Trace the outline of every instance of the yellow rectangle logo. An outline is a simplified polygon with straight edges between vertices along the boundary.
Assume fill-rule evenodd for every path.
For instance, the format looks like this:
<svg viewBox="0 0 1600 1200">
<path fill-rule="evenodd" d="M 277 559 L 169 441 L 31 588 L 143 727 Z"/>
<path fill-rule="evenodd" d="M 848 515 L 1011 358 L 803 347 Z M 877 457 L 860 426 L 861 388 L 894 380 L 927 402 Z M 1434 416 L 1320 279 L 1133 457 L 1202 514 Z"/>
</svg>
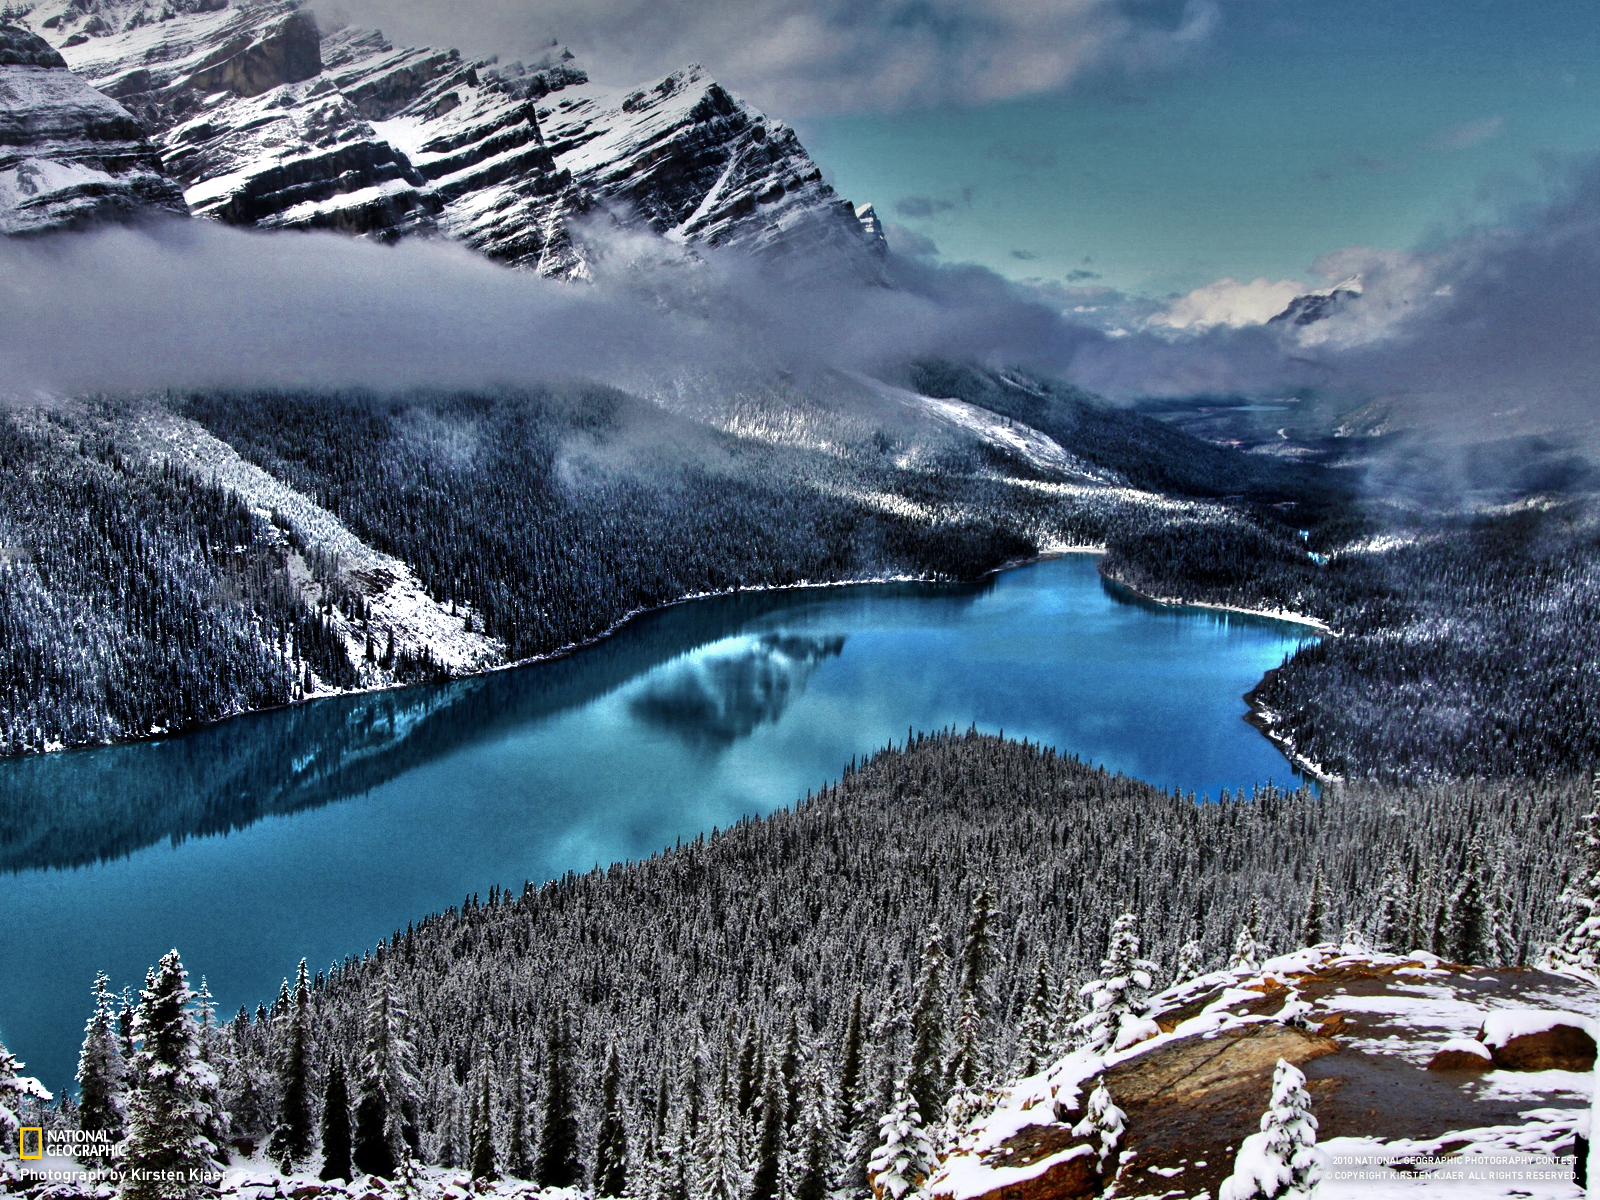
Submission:
<svg viewBox="0 0 1600 1200">
<path fill-rule="evenodd" d="M 19 1158 L 26 1160 L 38 1160 L 43 1158 L 43 1134 L 42 1127 L 24 1127 L 19 1130 Z"/>
</svg>

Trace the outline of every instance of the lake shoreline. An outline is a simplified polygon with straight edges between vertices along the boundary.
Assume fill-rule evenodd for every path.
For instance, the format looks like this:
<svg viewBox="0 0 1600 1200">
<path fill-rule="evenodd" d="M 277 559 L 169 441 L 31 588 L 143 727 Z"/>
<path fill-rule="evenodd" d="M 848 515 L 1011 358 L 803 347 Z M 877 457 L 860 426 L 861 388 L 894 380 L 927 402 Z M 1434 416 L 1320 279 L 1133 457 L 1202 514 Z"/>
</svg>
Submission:
<svg viewBox="0 0 1600 1200">
<path fill-rule="evenodd" d="M 329 700 L 393 692 L 473 679 L 566 658 L 610 639 L 636 620 L 692 602 L 742 595 L 837 589 L 846 587 L 915 584 L 959 586 L 988 580 L 999 574 L 1069 555 L 1106 553 L 1104 545 L 1054 546 L 1028 558 L 1007 560 L 968 581 L 921 575 L 884 575 L 829 581 L 802 581 L 791 584 L 736 587 L 687 594 L 665 602 L 633 609 L 594 635 L 542 654 L 452 675 L 445 680 L 382 684 L 321 692 L 280 704 L 240 709 L 191 726 L 93 742 L 48 745 L 45 750 L 0 756 L 2 762 L 178 739 L 238 718 L 281 711 Z"/>
</svg>

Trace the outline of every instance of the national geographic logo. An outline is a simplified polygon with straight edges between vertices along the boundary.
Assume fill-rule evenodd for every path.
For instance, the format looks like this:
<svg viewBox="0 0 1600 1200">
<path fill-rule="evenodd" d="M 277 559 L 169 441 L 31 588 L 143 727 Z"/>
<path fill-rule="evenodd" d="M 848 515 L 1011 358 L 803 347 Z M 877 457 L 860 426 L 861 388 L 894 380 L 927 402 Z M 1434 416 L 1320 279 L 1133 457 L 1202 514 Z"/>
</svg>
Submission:
<svg viewBox="0 0 1600 1200">
<path fill-rule="evenodd" d="M 39 1160 L 43 1158 L 44 1150 L 44 1136 L 42 1127 L 24 1127 L 19 1130 L 19 1157 L 24 1160 Z"/>
</svg>

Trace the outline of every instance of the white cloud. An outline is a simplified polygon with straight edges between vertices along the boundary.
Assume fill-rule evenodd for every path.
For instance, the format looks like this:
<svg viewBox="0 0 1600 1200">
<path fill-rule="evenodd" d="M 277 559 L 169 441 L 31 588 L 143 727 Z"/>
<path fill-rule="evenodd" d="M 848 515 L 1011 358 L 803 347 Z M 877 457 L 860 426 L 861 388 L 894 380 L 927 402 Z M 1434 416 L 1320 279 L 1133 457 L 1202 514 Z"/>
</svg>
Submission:
<svg viewBox="0 0 1600 1200">
<path fill-rule="evenodd" d="M 1175 20 L 1154 21 L 1149 6 L 1130 0 L 524 0 L 465 0 L 447 5 L 430 0 L 326 0 L 328 11 L 358 23 L 380 25 L 395 41 L 457 45 L 469 54 L 515 57 L 556 38 L 570 46 L 598 79 L 631 84 L 697 61 L 752 100 L 781 114 L 892 108 L 946 102 L 980 102 L 1060 88 L 1087 70 L 1106 67 L 1140 70 L 1166 66 L 1206 39 L 1219 21 L 1217 0 L 1186 0 Z"/>
<path fill-rule="evenodd" d="M 1269 281 L 1262 277 L 1244 284 L 1229 276 L 1193 290 L 1150 318 L 1150 324 L 1177 329 L 1201 329 L 1219 326 L 1238 327 L 1264 323 L 1283 310 L 1294 297 L 1307 291 L 1307 286 L 1293 280 Z"/>
</svg>

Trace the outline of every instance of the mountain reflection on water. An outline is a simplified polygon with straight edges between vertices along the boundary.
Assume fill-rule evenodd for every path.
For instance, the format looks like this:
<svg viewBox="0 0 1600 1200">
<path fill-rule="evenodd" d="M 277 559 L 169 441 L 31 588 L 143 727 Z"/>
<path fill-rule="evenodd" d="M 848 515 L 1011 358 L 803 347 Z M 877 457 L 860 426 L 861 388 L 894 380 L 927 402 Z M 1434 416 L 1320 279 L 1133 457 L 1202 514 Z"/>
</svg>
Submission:
<svg viewBox="0 0 1600 1200">
<path fill-rule="evenodd" d="M 640 720 L 672 733 L 693 746 L 722 749 L 751 734 L 759 724 L 776 722 L 794 698 L 802 692 L 818 664 L 841 653 L 847 639 L 842 635 L 820 637 L 774 633 L 763 636 L 751 644 L 736 644 L 725 651 L 672 667 L 650 681 L 629 704 L 630 712 Z"/>
<path fill-rule="evenodd" d="M 643 616 L 604 640 L 566 657 L 446 684 L 332 698 L 224 721 L 181 737 L 0 762 L 0 871 L 74 867 L 121 858 L 152 844 L 243 829 L 266 817 L 303 811 L 361 794 L 464 747 L 591 702 L 668 663 L 663 679 L 649 682 L 630 708 L 637 719 L 702 746 L 725 747 L 780 715 L 819 663 L 842 652 L 844 637 L 767 635 L 736 653 L 674 663 L 700 648 L 738 634 L 753 622 L 847 601 L 936 595 L 947 603 L 971 602 L 994 585 L 987 583 L 952 587 L 910 584 L 748 593 L 679 605 Z"/>
</svg>

